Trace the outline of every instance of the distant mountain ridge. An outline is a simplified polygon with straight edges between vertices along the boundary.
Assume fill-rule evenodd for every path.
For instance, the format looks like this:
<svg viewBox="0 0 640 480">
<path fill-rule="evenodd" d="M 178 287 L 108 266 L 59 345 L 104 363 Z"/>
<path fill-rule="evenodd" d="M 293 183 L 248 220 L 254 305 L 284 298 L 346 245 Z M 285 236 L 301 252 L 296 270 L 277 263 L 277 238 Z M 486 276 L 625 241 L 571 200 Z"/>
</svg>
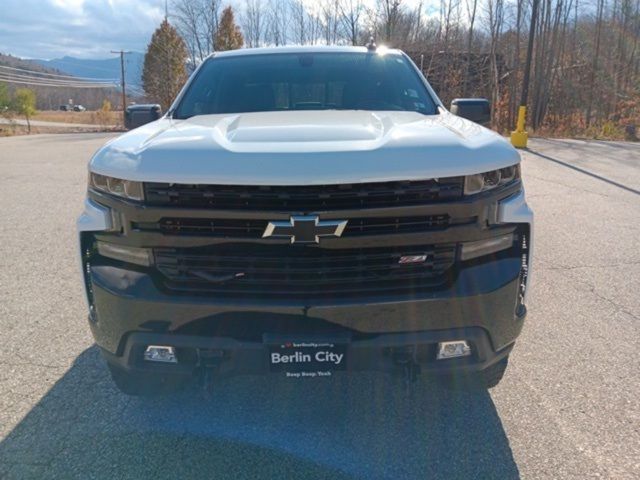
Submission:
<svg viewBox="0 0 640 480">
<path fill-rule="evenodd" d="M 7 67 L 24 69 L 38 72 L 42 73 L 57 74 L 63 74 L 65 73 L 54 68 L 43 66 L 40 64 L 33 63 L 31 60 L 27 60 L 7 54 L 0 53 L 0 66 L 5 66 Z"/>
<path fill-rule="evenodd" d="M 49 60 L 32 60 L 32 62 L 47 68 L 53 69 L 64 72 L 70 75 L 95 79 L 108 79 L 120 82 L 121 74 L 120 57 L 114 54 L 113 58 L 99 59 L 83 59 L 67 56 L 60 58 Z M 144 60 L 144 53 L 133 52 L 125 56 L 125 79 L 127 84 L 131 86 L 140 88 L 142 84 L 142 72 Z"/>
</svg>

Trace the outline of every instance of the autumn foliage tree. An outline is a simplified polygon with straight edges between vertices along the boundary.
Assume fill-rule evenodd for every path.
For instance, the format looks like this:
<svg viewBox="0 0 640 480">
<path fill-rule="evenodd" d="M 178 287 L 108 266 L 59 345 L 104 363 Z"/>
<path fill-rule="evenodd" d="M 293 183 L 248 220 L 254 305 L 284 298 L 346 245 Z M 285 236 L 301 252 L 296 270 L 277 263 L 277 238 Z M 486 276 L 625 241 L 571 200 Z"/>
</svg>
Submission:
<svg viewBox="0 0 640 480">
<path fill-rule="evenodd" d="M 33 90 L 25 88 L 20 88 L 16 90 L 13 105 L 13 110 L 18 114 L 24 116 L 27 122 L 28 132 L 31 133 L 30 119 L 36 112 L 36 96 Z"/>
<path fill-rule="evenodd" d="M 215 38 L 215 49 L 219 51 L 233 50 L 242 48 L 244 44 L 244 39 L 239 26 L 235 23 L 234 14 L 232 8 L 230 7 L 225 8 L 222 14 L 218 30 L 217 30 Z"/>
<path fill-rule="evenodd" d="M 142 80 L 145 93 L 150 97 L 161 104 L 162 108 L 166 110 L 171 104 L 183 85 L 187 78 L 185 63 L 187 59 L 187 51 L 183 40 L 174 27 L 165 19 L 154 33 L 148 46 L 144 61 Z"/>
</svg>

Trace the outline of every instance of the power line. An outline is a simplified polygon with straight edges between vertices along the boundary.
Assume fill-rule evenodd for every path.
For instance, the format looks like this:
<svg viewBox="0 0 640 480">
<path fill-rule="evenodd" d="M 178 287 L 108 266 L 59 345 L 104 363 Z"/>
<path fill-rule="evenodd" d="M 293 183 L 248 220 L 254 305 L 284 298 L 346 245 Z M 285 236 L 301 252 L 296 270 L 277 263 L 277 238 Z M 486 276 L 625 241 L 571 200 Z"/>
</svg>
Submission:
<svg viewBox="0 0 640 480">
<path fill-rule="evenodd" d="M 22 84 L 36 86 L 52 87 L 65 88 L 90 88 L 98 89 L 115 88 L 114 85 L 85 84 L 64 84 L 54 83 L 38 82 L 31 80 L 18 80 L 4 77 L 0 74 L 0 81 L 8 83 L 18 84 Z"/>
<path fill-rule="evenodd" d="M 15 75 L 7 74 L 0 72 L 0 76 L 5 79 L 8 80 L 24 81 L 36 84 L 41 83 L 52 84 L 62 86 L 83 86 L 90 87 L 94 86 L 99 87 L 112 87 L 118 84 L 113 83 L 93 82 L 80 82 L 62 81 L 58 81 L 50 79 L 36 78 L 28 76 Z"/>
<path fill-rule="evenodd" d="M 1 75 L 5 78 L 14 80 L 31 81 L 35 83 L 53 83 L 59 85 L 88 86 L 113 86 L 117 84 L 114 82 L 93 82 L 77 81 L 54 79 L 38 77 L 27 75 L 7 73 L 0 71 L 0 75 Z"/>
<path fill-rule="evenodd" d="M 36 75 L 40 75 L 60 78 L 67 79 L 82 80 L 91 81 L 97 81 L 108 82 L 117 81 L 116 79 L 108 78 L 99 78 L 83 77 L 67 75 L 62 75 L 20 68 L 6 66 L 0 65 L 0 69 L 4 69 L 35 74 Z"/>
<path fill-rule="evenodd" d="M 35 83 L 31 81 L 27 81 L 19 80 L 8 79 L 0 77 L 0 81 L 6 83 L 26 85 L 34 86 L 49 87 L 66 88 L 89 89 L 103 89 L 116 88 L 113 86 L 104 86 L 96 85 L 98 86 L 76 85 L 63 85 L 57 84 L 39 83 Z"/>
</svg>

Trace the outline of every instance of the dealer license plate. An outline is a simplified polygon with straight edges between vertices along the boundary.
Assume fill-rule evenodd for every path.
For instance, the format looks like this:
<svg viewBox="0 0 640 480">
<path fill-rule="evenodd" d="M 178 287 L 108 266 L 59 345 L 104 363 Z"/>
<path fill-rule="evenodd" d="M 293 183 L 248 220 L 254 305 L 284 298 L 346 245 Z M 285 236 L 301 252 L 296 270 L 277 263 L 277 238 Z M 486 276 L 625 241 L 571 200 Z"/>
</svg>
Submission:
<svg viewBox="0 0 640 480">
<path fill-rule="evenodd" d="M 345 370 L 347 359 L 347 345 L 343 343 L 338 343 L 318 341 L 283 341 L 268 345 L 269 363 L 271 372 L 284 372 L 287 376 L 298 377 L 315 377 L 330 376 L 333 371 Z"/>
</svg>

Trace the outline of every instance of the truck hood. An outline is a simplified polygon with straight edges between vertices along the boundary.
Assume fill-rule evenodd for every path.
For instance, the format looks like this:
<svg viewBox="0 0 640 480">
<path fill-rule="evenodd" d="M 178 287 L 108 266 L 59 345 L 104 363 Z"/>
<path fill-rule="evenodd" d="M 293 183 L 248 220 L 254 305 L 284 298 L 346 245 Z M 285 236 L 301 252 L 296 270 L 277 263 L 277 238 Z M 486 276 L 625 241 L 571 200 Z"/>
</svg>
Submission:
<svg viewBox="0 0 640 480">
<path fill-rule="evenodd" d="M 428 116 L 410 112 L 327 111 L 271 112 L 196 116 L 186 120 L 164 118 L 127 133 L 109 142 L 96 153 L 90 163 L 90 170 L 101 174 L 130 180 L 175 183 L 266 185 L 289 185 L 326 184 L 425 179 L 473 174 L 513 165 L 520 160 L 517 151 L 496 133 L 442 110 L 441 114 Z"/>
</svg>

